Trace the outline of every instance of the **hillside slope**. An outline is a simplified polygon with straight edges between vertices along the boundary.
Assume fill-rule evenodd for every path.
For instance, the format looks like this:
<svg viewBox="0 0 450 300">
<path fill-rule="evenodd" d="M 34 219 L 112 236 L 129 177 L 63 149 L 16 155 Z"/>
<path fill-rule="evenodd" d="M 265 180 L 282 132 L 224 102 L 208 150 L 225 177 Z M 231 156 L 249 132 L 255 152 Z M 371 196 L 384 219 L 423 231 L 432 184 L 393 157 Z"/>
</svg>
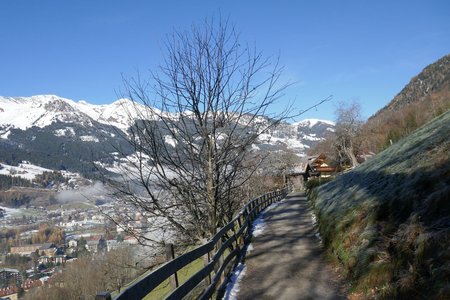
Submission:
<svg viewBox="0 0 450 300">
<path fill-rule="evenodd" d="M 340 263 L 345 274 L 352 284 L 354 293 L 365 298 L 377 298 L 450 299 L 450 111 L 449 111 L 404 138 L 359 167 L 312 191 L 310 197 L 319 220 L 319 228 L 325 246 L 331 257 Z"/>
<path fill-rule="evenodd" d="M 447 55 L 428 66 L 408 83 L 385 107 L 381 109 L 369 119 L 363 127 L 363 134 L 366 138 L 364 148 L 368 151 L 378 152 L 403 137 L 407 136 L 413 131 L 449 109 L 450 109 L 450 55 Z"/>
<path fill-rule="evenodd" d="M 426 101 L 428 96 L 430 95 L 450 88 L 450 53 L 437 61 L 429 65 L 420 73 L 416 76 L 392 99 L 390 103 L 376 113 L 374 117 L 390 110 L 399 110 L 404 107 L 416 102 Z"/>
</svg>

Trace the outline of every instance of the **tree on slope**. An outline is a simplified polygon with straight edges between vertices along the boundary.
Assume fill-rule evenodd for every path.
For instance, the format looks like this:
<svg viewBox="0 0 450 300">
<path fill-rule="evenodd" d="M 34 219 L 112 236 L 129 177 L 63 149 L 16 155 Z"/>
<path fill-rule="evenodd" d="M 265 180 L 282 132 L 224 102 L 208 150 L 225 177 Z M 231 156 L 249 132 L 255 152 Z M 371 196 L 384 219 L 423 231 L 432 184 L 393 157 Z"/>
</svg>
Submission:
<svg viewBox="0 0 450 300">
<path fill-rule="evenodd" d="M 287 118 L 287 110 L 276 115 L 268 113 L 287 86 L 278 82 L 282 70 L 277 61 L 273 62 L 255 50 L 240 42 L 236 30 L 225 21 L 207 21 L 199 26 L 193 26 L 191 31 L 176 32 L 167 40 L 165 61 L 156 73 L 152 73 L 151 81 L 143 81 L 139 77 L 126 81 L 126 96 L 133 101 L 135 108 L 132 113 L 140 120 L 130 129 L 128 140 L 135 150 L 135 155 L 128 158 L 128 163 L 134 167 L 123 172 L 119 188 L 121 198 L 141 211 L 145 216 L 145 228 L 155 228 L 157 233 L 137 234 L 139 238 L 157 241 L 162 239 L 165 230 L 176 232 L 190 241 L 210 237 L 232 218 L 244 199 L 241 195 L 241 188 L 257 169 L 262 159 L 250 149 L 261 134 L 265 133 Z M 135 220 L 135 213 L 121 213 L 122 222 Z"/>
<path fill-rule="evenodd" d="M 359 136 L 363 122 L 361 118 L 361 107 L 359 103 L 355 102 L 348 104 L 340 103 L 335 113 L 336 115 L 336 123 L 334 135 L 334 147 L 336 151 L 338 159 L 341 165 L 344 164 L 348 164 L 352 167 L 355 167 L 359 165 L 356 157 L 361 141 Z"/>
</svg>

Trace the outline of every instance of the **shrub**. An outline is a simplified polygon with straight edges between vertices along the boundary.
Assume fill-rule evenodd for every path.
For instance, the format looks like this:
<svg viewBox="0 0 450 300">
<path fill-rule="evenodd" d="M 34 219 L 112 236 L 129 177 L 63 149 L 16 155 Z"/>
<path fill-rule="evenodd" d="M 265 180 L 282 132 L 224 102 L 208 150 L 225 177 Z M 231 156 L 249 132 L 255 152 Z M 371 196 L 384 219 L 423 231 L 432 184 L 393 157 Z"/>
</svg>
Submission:
<svg viewBox="0 0 450 300">
<path fill-rule="evenodd" d="M 305 187 L 307 193 L 310 194 L 311 191 L 316 187 L 320 186 L 333 180 L 335 178 L 331 177 L 323 178 L 318 177 L 320 178 L 311 178 L 306 182 Z"/>
</svg>

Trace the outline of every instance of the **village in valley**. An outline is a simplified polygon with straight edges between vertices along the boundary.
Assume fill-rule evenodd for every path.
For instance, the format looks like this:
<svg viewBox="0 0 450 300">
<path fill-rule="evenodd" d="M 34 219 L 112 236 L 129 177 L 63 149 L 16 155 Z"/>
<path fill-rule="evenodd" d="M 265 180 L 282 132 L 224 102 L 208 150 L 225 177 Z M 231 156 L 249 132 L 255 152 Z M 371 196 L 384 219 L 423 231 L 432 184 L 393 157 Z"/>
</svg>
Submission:
<svg viewBox="0 0 450 300">
<path fill-rule="evenodd" d="M 56 200 L 52 205 L 40 206 L 33 205 L 34 201 L 17 208 L 0 207 L 0 223 L 2 228 L 0 239 L 0 297 L 17 295 L 34 288 L 50 284 L 55 274 L 64 272 L 65 266 L 74 262 L 81 256 L 89 256 L 94 259 L 98 256 L 103 256 L 112 251 L 119 249 L 140 247 L 134 234 L 138 234 L 145 221 L 141 214 L 136 213 L 134 222 L 129 222 L 126 228 L 112 221 L 116 211 L 123 211 L 119 204 L 108 199 L 104 196 L 97 196 L 84 202 L 74 203 L 68 202 L 60 203 Z M 75 192 L 79 188 L 78 184 L 87 184 L 91 181 L 81 179 L 78 174 L 67 174 L 67 182 L 76 183 L 71 191 Z M 56 193 L 65 187 L 53 182 L 48 185 L 44 193 Z M 30 190 L 33 188 L 15 187 L 10 190 Z M 20 166 L 27 167 L 35 167 L 24 161 Z"/>
</svg>

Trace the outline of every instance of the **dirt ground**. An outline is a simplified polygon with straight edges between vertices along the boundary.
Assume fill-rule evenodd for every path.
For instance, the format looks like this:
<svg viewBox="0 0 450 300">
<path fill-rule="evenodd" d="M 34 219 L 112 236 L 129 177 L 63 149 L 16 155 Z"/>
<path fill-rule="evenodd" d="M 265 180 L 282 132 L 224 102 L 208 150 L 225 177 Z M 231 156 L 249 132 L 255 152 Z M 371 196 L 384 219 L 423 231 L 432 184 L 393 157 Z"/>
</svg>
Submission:
<svg viewBox="0 0 450 300">
<path fill-rule="evenodd" d="M 262 233 L 252 239 L 252 249 L 246 256 L 245 263 L 247 267 L 245 275 L 240 283 L 240 291 L 238 295 L 238 300 L 251 299 L 346 299 L 341 283 L 336 274 L 326 262 L 320 240 L 316 235 L 306 197 L 302 194 L 290 194 L 282 203 L 266 213 L 264 219 L 266 223 L 266 228 Z"/>
</svg>

